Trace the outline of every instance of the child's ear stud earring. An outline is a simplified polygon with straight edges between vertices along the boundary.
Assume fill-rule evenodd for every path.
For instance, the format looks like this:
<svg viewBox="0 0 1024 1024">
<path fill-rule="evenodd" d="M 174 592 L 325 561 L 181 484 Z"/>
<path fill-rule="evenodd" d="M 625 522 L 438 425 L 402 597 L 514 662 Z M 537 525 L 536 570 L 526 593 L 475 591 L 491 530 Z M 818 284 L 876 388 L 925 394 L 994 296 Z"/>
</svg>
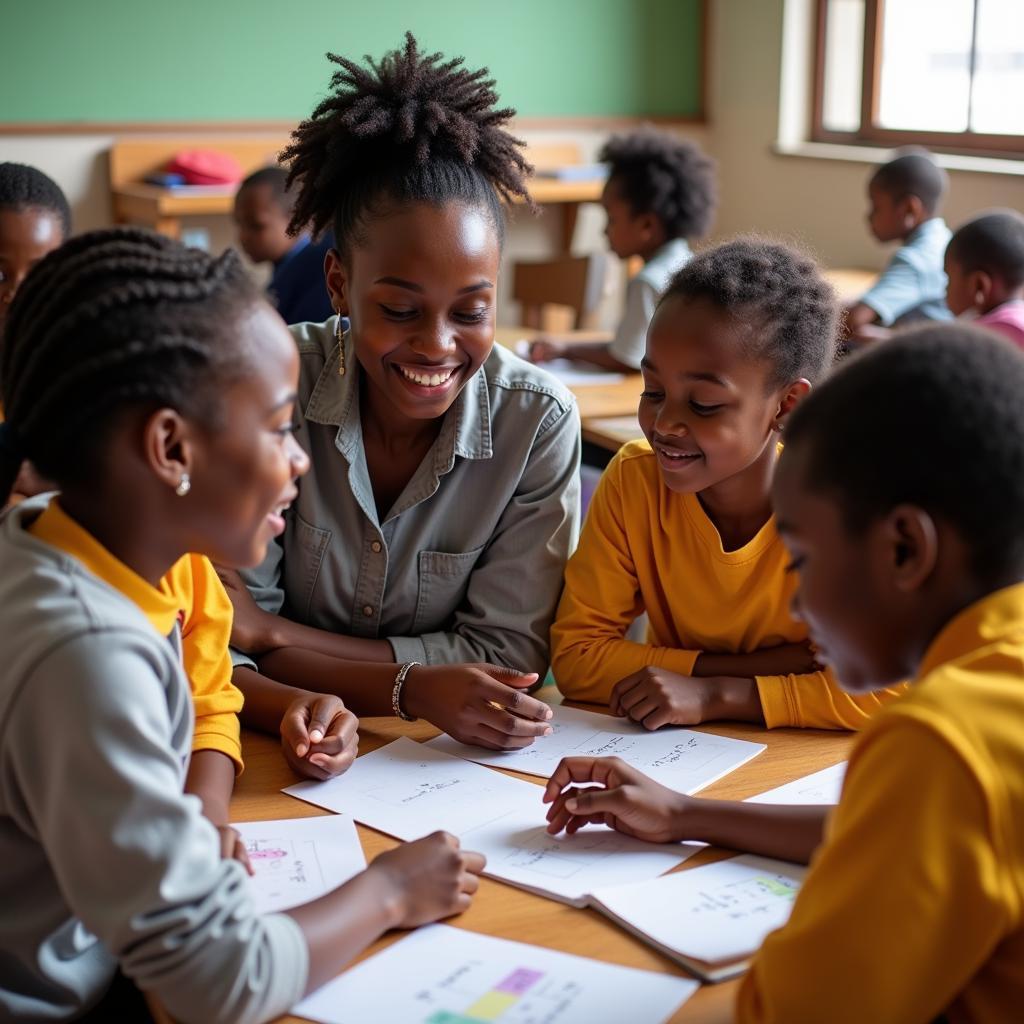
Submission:
<svg viewBox="0 0 1024 1024">
<path fill-rule="evenodd" d="M 183 472 L 180 480 L 175 489 L 176 496 L 183 497 L 190 493 L 191 485 L 190 477 L 187 472 Z"/>
</svg>

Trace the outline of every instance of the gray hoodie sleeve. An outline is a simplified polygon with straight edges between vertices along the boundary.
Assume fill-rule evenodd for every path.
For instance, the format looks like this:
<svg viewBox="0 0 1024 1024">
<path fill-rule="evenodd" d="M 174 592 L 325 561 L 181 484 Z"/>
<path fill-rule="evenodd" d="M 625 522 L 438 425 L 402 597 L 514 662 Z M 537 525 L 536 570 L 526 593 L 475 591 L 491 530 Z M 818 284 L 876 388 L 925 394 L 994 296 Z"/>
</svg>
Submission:
<svg viewBox="0 0 1024 1024">
<path fill-rule="evenodd" d="M 3 777 L 19 826 L 43 847 L 61 896 L 74 916 L 105 945 L 140 988 L 154 994 L 179 1022 L 262 1022 L 284 1013 L 304 993 L 309 956 L 300 927 L 287 915 L 256 916 L 240 864 L 220 859 L 217 832 L 201 814 L 199 800 L 182 794 L 182 726 L 169 709 L 189 695 L 172 676 L 155 639 L 119 632 L 85 634 L 63 644 L 42 659 L 22 688 L 5 731 Z"/>
</svg>

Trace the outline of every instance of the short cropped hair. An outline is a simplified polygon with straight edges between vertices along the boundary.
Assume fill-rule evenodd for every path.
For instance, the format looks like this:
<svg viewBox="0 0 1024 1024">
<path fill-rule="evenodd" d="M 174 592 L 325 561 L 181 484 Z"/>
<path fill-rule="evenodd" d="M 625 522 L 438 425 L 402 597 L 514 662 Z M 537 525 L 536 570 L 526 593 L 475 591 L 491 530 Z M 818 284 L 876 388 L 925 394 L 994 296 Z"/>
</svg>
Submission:
<svg viewBox="0 0 1024 1024">
<path fill-rule="evenodd" d="M 987 212 L 977 216 L 959 228 L 954 234 L 947 247 L 947 255 L 967 273 L 982 271 L 1000 280 L 1012 290 L 1024 285 L 1024 216 L 1014 210 L 1002 209 Z"/>
<path fill-rule="evenodd" d="M 704 235 L 710 226 L 716 203 L 715 164 L 695 144 L 649 126 L 624 136 L 615 136 L 606 143 L 599 154 L 599 159 L 609 165 L 610 180 L 614 181 L 635 214 L 654 213 L 670 238 L 698 238 Z"/>
<path fill-rule="evenodd" d="M 239 194 L 247 188 L 262 187 L 269 189 L 272 198 L 283 211 L 290 217 L 295 205 L 294 197 L 287 188 L 288 170 L 283 167 L 271 165 L 261 168 L 247 176 L 241 183 L 238 190 Z"/>
<path fill-rule="evenodd" d="M 8 209 L 20 212 L 31 209 L 43 210 L 52 214 L 59 221 L 65 240 L 71 232 L 71 212 L 67 199 L 58 185 L 47 175 L 35 167 L 17 163 L 5 162 L 0 164 L 0 209 Z"/>
<path fill-rule="evenodd" d="M 945 171 L 937 165 L 931 155 L 925 151 L 917 151 L 904 154 L 880 166 L 874 174 L 871 180 L 874 185 L 897 200 L 913 195 L 919 198 L 929 216 L 937 211 L 948 188 L 948 177 Z"/>
<path fill-rule="evenodd" d="M 799 451 L 804 457 L 804 486 L 836 497 L 849 532 L 858 534 L 901 503 L 916 506 L 950 525 L 969 548 L 973 571 L 985 582 L 998 583 L 1024 571 L 1024 367 L 1024 353 L 1008 341 L 978 327 L 949 323 L 912 329 L 853 358 L 798 405 L 787 424 L 785 457 Z"/>
</svg>

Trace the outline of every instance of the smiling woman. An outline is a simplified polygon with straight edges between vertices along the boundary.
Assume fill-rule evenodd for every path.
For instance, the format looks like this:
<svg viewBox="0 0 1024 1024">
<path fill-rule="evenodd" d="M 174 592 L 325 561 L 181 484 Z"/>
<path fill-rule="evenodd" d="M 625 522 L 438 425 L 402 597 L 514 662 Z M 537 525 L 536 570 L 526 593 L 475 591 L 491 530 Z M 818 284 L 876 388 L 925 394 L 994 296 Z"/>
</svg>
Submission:
<svg viewBox="0 0 1024 1024">
<path fill-rule="evenodd" d="M 337 319 L 292 327 L 300 351 L 299 438 L 312 462 L 282 536 L 262 565 L 231 589 L 236 608 L 237 680 L 254 708 L 278 685 L 296 683 L 340 695 L 357 714 L 419 715 L 465 740 L 492 746 L 523 746 L 545 730 L 546 707 L 519 692 L 548 667 L 548 635 L 578 519 L 579 422 L 572 396 L 548 374 L 493 346 L 495 301 L 504 224 L 502 199 L 525 195 L 526 166 L 517 141 L 501 128 L 513 112 L 493 109 L 497 98 L 485 73 L 419 51 L 410 35 L 404 48 L 365 68 L 337 56 L 332 92 L 297 130 L 285 154 L 297 194 L 292 229 L 333 230 L 337 245 L 326 260 L 326 281 Z"/>
</svg>

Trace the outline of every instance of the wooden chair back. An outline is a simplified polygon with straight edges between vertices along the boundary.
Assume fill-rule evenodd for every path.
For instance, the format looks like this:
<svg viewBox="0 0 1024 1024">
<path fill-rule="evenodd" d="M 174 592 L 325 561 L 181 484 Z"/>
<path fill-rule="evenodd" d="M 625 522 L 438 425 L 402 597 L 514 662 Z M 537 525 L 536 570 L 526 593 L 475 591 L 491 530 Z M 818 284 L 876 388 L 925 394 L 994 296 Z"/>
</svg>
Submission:
<svg viewBox="0 0 1024 1024">
<path fill-rule="evenodd" d="M 521 321 L 524 326 L 551 330 L 550 324 L 544 321 L 548 306 L 567 307 L 572 311 L 572 325 L 576 330 L 590 327 L 603 293 L 607 263 L 607 253 L 596 252 L 585 256 L 567 256 L 545 261 L 518 261 L 513 266 L 512 298 L 522 305 Z"/>
</svg>

